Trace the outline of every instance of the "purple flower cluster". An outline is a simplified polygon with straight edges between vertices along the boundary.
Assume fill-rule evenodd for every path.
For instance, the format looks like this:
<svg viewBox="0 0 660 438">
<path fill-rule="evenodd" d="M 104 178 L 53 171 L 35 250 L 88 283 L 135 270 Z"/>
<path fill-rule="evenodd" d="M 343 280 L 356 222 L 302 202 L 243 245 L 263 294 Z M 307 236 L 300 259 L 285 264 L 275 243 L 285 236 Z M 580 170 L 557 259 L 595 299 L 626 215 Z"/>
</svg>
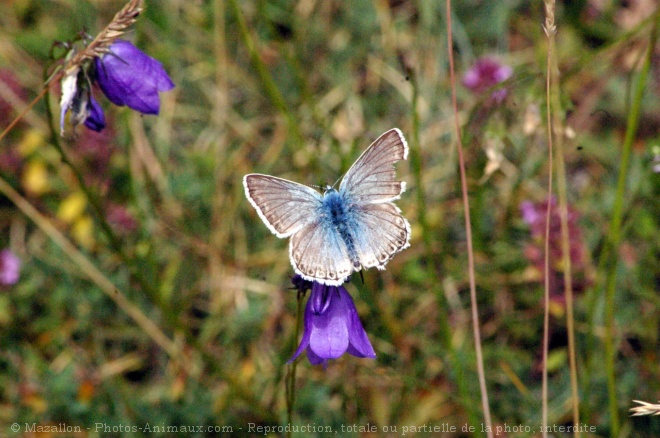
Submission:
<svg viewBox="0 0 660 438">
<path fill-rule="evenodd" d="M 8 249 L 0 250 L 0 285 L 7 286 L 15 284 L 18 282 L 21 264 L 21 260 Z"/>
<path fill-rule="evenodd" d="M 478 59 L 472 67 L 464 74 L 463 81 L 464 86 L 476 94 L 482 94 L 492 88 L 511 77 L 513 71 L 511 67 L 502 64 L 492 58 L 485 57 Z M 503 88 L 493 91 L 491 97 L 495 103 L 500 103 L 505 99 L 507 92 L 506 88 Z"/>
<path fill-rule="evenodd" d="M 546 223 L 546 213 L 548 205 L 548 200 L 538 202 L 525 201 L 521 203 L 520 210 L 523 221 L 529 225 L 533 241 L 525 246 L 524 253 L 526 257 L 540 274 L 544 271 L 545 262 L 544 247 Z M 563 283 L 561 279 L 563 270 L 562 263 L 562 244 L 560 211 L 555 198 L 551 196 L 550 201 L 549 255 L 550 259 L 550 291 L 552 300 L 563 304 Z M 581 278 L 585 273 L 587 266 L 586 250 L 579 224 L 579 213 L 569 205 L 568 211 L 569 251 L 572 269 L 575 276 L 575 291 L 578 292 L 585 288 L 589 283 Z"/>
<path fill-rule="evenodd" d="M 88 128 L 98 132 L 105 128 L 105 117 L 101 106 L 92 95 L 92 84 L 96 82 L 108 99 L 117 106 L 125 105 L 144 114 L 158 114 L 160 109 L 159 92 L 169 91 L 175 86 L 159 61 L 145 54 L 128 41 L 117 40 L 109 48 L 107 53 L 94 59 L 93 67 L 85 68 L 77 67 L 65 75 L 62 84 L 60 127 L 63 131 L 65 114 L 70 111 L 73 126 L 83 123 Z"/>
<path fill-rule="evenodd" d="M 338 358 L 347 352 L 354 356 L 362 358 L 375 358 L 376 354 L 361 323 L 354 303 L 350 295 L 343 286 L 329 286 L 314 282 L 305 281 L 297 274 L 292 280 L 295 287 L 300 291 L 311 289 L 311 294 L 307 302 L 304 314 L 304 330 L 302 339 L 298 348 L 289 362 L 293 361 L 305 350 L 310 363 L 326 365 L 328 360 Z"/>
</svg>

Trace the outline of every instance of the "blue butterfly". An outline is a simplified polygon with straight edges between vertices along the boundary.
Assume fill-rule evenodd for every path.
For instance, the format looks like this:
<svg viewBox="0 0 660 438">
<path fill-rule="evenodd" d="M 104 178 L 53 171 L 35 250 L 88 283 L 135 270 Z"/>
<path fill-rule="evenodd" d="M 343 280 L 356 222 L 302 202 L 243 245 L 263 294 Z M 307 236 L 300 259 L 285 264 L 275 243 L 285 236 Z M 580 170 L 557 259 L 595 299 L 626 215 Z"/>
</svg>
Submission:
<svg viewBox="0 0 660 438">
<path fill-rule="evenodd" d="M 345 174 L 337 190 L 328 186 L 322 195 L 313 188 L 294 182 L 271 176 L 259 174 L 247 174 L 243 180 L 246 196 L 270 231 L 280 238 L 290 237 L 290 259 L 295 271 L 305 279 L 333 286 L 341 285 L 352 272 L 365 268 L 376 267 L 382 270 L 394 254 L 408 247 L 410 238 L 410 225 L 393 203 L 405 190 L 405 182 L 397 181 L 393 164 L 408 157 L 408 146 L 400 130 L 394 128 L 384 133 L 369 146 Z"/>
</svg>

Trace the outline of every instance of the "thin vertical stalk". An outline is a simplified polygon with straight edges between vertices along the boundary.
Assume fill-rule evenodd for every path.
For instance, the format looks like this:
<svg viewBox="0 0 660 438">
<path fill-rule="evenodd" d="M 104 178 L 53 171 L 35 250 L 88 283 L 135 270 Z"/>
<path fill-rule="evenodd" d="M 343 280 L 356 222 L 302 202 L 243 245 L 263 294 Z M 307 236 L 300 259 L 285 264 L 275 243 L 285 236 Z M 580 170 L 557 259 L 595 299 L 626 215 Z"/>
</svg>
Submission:
<svg viewBox="0 0 660 438">
<path fill-rule="evenodd" d="M 429 261 L 434 259 L 432 249 L 432 238 L 426 215 L 426 207 L 425 192 L 422 175 L 422 163 L 419 134 L 420 126 L 418 107 L 419 90 L 415 73 L 411 68 L 408 73 L 412 87 L 412 100 L 411 104 L 412 120 L 412 142 L 410 150 L 410 163 L 416 187 L 416 199 L 418 210 L 418 222 L 422 230 L 422 236 Z"/>
<path fill-rule="evenodd" d="M 619 413 L 616 389 L 615 360 L 616 356 L 615 337 L 615 303 L 616 275 L 618 256 L 618 249 L 622 236 L 622 227 L 626 185 L 628 178 L 629 165 L 632 148 L 639 123 L 643 95 L 655 48 L 660 18 L 660 9 L 657 9 L 656 15 L 643 65 L 636 83 L 628 117 L 626 130 L 619 167 L 619 174 L 612 215 L 612 221 L 608 235 L 608 254 L 609 261 L 605 263 L 606 277 L 605 285 L 606 289 L 605 308 L 605 356 L 611 428 L 611 436 L 618 436 L 620 427 L 619 420 Z"/>
<path fill-rule="evenodd" d="M 226 163 L 228 140 L 226 123 L 229 106 L 228 75 L 228 57 L 226 43 L 225 3 L 220 0 L 215 0 L 213 4 L 214 20 L 215 80 L 215 93 L 214 106 L 211 121 L 218 133 L 214 143 L 214 166 L 215 188 L 213 199 L 213 211 L 211 215 L 210 229 L 212 230 L 210 238 L 213 249 L 209 251 L 208 262 L 211 292 L 214 296 L 221 295 L 222 271 L 222 253 L 221 248 L 225 245 L 227 228 L 222 225 L 226 210 L 227 193 L 225 185 L 226 171 L 227 167 Z"/>
<path fill-rule="evenodd" d="M 465 164 L 461 134 L 461 128 L 458 115 L 456 91 L 456 81 L 454 67 L 451 9 L 451 0 L 446 0 L 447 34 L 448 53 L 452 99 L 457 145 L 461 182 L 462 195 L 465 219 L 467 252 L 468 258 L 468 269 L 473 327 L 477 367 L 485 425 L 488 437 L 493 437 L 492 424 L 483 362 L 476 290 L 476 284 L 470 211 Z"/>
<path fill-rule="evenodd" d="M 542 437 L 547 438 L 548 422 L 548 370 L 549 328 L 550 286 L 550 227 L 552 203 L 551 203 L 553 187 L 553 147 L 551 99 L 551 52 L 549 46 L 547 51 L 546 92 L 547 139 L 548 145 L 548 171 L 546 221 L 544 249 L 544 298 L 542 364 L 543 369 L 542 374 Z M 551 5 L 546 4 L 551 10 L 546 15 L 546 20 L 544 29 L 548 37 L 556 32 L 556 28 L 554 24 L 554 3 Z"/>
<path fill-rule="evenodd" d="M 555 141 L 553 145 L 556 156 L 555 161 L 556 165 L 560 220 L 561 224 L 561 238 L 563 274 L 566 309 L 570 377 L 571 387 L 574 430 L 574 436 L 579 436 L 579 397 L 577 373 L 576 353 L 574 327 L 574 312 L 572 274 L 568 220 L 567 190 L 563 143 L 563 125 L 559 92 L 559 73 L 556 49 L 555 0 L 545 0 L 546 23 L 545 28 L 548 41 L 548 70 L 550 90 L 549 89 L 550 123 L 548 128 Z"/>
<path fill-rule="evenodd" d="M 288 374 L 286 376 L 286 392 L 287 414 L 287 420 L 288 424 L 292 424 L 292 419 L 295 402 L 296 380 L 296 371 L 298 360 L 298 358 L 291 363 Z M 294 339 L 294 347 L 297 343 L 299 338 L 300 328 L 302 320 L 303 310 L 303 302 L 304 294 L 299 291 L 297 295 L 297 304 L 296 323 Z M 286 436 L 291 436 L 290 430 Z"/>
</svg>

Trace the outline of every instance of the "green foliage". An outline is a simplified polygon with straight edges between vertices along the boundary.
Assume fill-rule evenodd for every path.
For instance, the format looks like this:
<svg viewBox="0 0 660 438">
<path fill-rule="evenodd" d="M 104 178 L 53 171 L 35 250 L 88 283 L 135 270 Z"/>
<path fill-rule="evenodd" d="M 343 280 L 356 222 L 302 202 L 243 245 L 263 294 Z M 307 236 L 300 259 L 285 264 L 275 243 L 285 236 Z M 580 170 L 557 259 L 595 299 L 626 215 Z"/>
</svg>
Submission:
<svg viewBox="0 0 660 438">
<path fill-rule="evenodd" d="M 229 2 L 149 1 L 130 38 L 143 50 L 161 61 L 178 87 L 162 97 L 161 115 L 143 117 L 102 101 L 109 124 L 105 137 L 96 137 L 82 127 L 60 141 L 105 215 L 95 215 L 92 200 L 67 217 L 65 199 L 82 189 L 50 139 L 46 107 L 38 104 L 0 145 L 0 175 L 58 228 L 173 345 L 168 350 L 75 259 L 38 224 L 28 221 L 7 197 L 0 199 L 0 240 L 24 260 L 19 283 L 0 289 L 0 436 L 14 423 L 81 425 L 92 436 L 109 435 L 95 430 L 95 424 L 135 426 L 221 425 L 247 435 L 249 424 L 286 425 L 285 385 L 288 360 L 295 350 L 296 301 L 286 243 L 271 235 L 245 199 L 241 180 L 245 173 L 264 172 L 312 185 L 333 184 L 372 140 L 391 127 L 401 128 L 417 156 L 396 169 L 409 188 L 397 203 L 412 225 L 412 247 L 393 258 L 386 271 L 369 270 L 348 285 L 378 356 L 374 361 L 345 356 L 322 368 L 299 362 L 293 423 L 340 428 L 344 425 L 406 426 L 447 423 L 458 427 L 481 418 L 470 317 L 464 224 L 452 128 L 443 3 L 420 1 L 308 1 L 262 0 L 238 2 L 240 17 Z M 540 425 L 543 278 L 529 252 L 542 247 L 520 216 L 521 201 L 544 201 L 547 170 L 543 11 L 524 2 L 461 2 L 454 6 L 457 67 L 462 75 L 479 56 L 494 56 L 514 69 L 506 99 L 499 105 L 458 85 L 459 108 L 465 141 L 486 374 L 495 424 Z M 569 202 L 578 214 L 585 258 L 576 271 L 576 332 L 583 421 L 603 436 L 611 432 L 602 335 L 605 325 L 602 259 L 612 212 L 631 92 L 653 19 L 632 8 L 586 1 L 569 3 L 557 16 L 562 103 L 569 111 L 565 136 Z M 660 430 L 657 418 L 626 418 L 633 399 L 654 402 L 660 389 L 657 379 L 660 264 L 660 174 L 652 172 L 654 146 L 658 147 L 657 70 L 641 101 L 640 130 L 634 142 L 625 198 L 615 297 L 616 382 L 622 426 L 632 437 Z M 52 41 L 74 39 L 84 27 L 92 35 L 108 23 L 122 1 L 36 1 L 14 1 L 1 18 L 0 70 L 13 73 L 30 98 L 38 94 Z M 553 298 L 549 362 L 550 424 L 570 424 L 565 305 Z M 124 208 L 135 224 L 108 219 L 113 205 Z M 10 112 L 15 115 L 27 102 L 13 101 Z M 0 113 L 2 130 L 12 120 Z M 51 94 L 54 114 L 59 95 Z"/>
</svg>

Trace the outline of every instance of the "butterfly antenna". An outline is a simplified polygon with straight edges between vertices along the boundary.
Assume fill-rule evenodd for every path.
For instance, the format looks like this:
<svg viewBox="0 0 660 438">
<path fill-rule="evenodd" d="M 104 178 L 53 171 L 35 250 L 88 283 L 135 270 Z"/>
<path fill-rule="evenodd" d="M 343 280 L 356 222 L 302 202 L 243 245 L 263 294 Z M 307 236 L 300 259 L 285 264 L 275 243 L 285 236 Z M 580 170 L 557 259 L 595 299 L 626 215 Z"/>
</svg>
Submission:
<svg viewBox="0 0 660 438">
<path fill-rule="evenodd" d="M 316 189 L 322 191 L 324 190 L 324 187 L 319 185 L 311 184 L 305 184 L 305 186 Z"/>
<path fill-rule="evenodd" d="M 359 272 L 361 279 L 362 282 L 364 286 L 365 283 L 364 280 L 363 272 L 362 270 L 360 271 Z"/>
</svg>

